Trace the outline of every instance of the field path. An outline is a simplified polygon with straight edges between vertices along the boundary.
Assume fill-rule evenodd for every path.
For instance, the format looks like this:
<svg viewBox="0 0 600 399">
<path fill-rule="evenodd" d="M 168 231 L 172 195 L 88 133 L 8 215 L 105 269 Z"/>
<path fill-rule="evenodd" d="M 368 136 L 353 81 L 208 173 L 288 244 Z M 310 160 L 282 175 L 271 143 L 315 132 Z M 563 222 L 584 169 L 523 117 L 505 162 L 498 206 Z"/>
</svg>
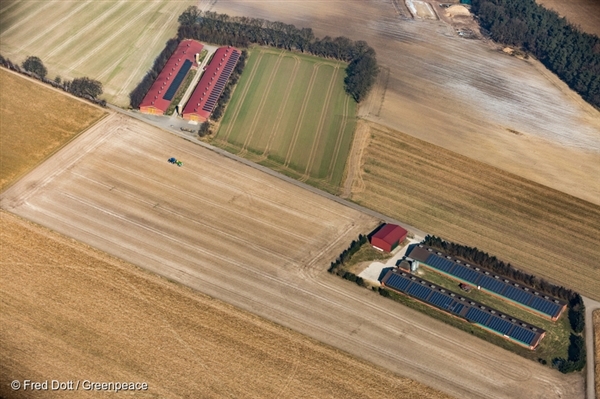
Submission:
<svg viewBox="0 0 600 399">
<path fill-rule="evenodd" d="M 311 94 L 318 71 L 321 63 L 316 63 L 313 67 L 313 71 L 308 84 L 307 88 L 296 124 L 292 137 L 292 141 L 288 150 L 284 163 L 284 167 L 288 168 L 291 161 L 292 156 L 300 130 L 300 127 L 303 121 L 309 98 Z"/>
<path fill-rule="evenodd" d="M 230 135 L 232 131 L 240 111 L 256 73 L 259 68 L 264 52 L 260 51 L 259 55 L 252 69 L 248 78 L 248 82 L 244 89 L 240 95 L 240 99 L 235 109 L 231 119 L 228 125 L 223 138 L 222 137 L 223 142 L 227 143 Z"/>
<path fill-rule="evenodd" d="M 271 131 L 265 148 L 259 162 L 267 158 L 273 141 L 277 134 L 279 126 L 284 115 L 290 94 L 293 86 L 295 82 L 301 61 L 297 56 L 291 56 L 295 59 L 295 64 L 290 77 L 289 83 L 284 94 L 284 98 L 282 103 L 279 109 L 277 114 L 275 123 Z"/>
<path fill-rule="evenodd" d="M 336 81 L 339 69 L 339 65 L 334 66 L 334 72 L 329 83 L 324 102 L 324 108 L 321 113 L 317 129 L 317 133 L 313 141 L 309 157 L 305 171 L 303 176 L 299 180 L 305 182 L 310 176 L 310 172 L 312 168 L 314 161 L 315 155 L 322 133 L 324 121 L 328 113 L 330 106 L 330 100 L 334 85 Z"/>
<path fill-rule="evenodd" d="M 365 184 L 363 180 L 361 171 L 363 156 L 364 152 L 368 145 L 369 139 L 369 127 L 366 121 L 359 119 L 355 132 L 350 154 L 347 161 L 346 170 L 347 172 L 343 183 L 342 198 L 350 198 L 353 193 L 362 192 L 365 188 Z"/>
<path fill-rule="evenodd" d="M 254 114 L 252 121 L 249 128 L 249 134 L 247 135 L 241 150 L 238 155 L 243 156 L 247 152 L 247 148 L 256 130 L 256 124 L 258 120 L 267 101 L 271 87 L 281 63 L 284 57 L 284 51 L 280 51 L 275 65 L 272 71 L 260 101 L 259 106 L 257 110 Z"/>
</svg>

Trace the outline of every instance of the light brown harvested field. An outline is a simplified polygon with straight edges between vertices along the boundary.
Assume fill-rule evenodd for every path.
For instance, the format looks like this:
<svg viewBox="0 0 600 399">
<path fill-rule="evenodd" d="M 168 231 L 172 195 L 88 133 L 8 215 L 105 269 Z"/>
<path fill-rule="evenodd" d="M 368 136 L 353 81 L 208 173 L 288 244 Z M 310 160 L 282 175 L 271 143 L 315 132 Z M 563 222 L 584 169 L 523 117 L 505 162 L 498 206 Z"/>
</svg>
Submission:
<svg viewBox="0 0 600 399">
<path fill-rule="evenodd" d="M 50 79 L 59 74 L 63 79 L 85 76 L 101 81 L 104 86 L 104 99 L 121 106 L 129 105 L 128 94 L 142 78 L 164 46 L 168 39 L 175 36 L 178 24 L 177 18 L 185 8 L 197 2 L 190 0 L 167 1 L 131 0 L 75 1 L 49 0 L 41 2 L 36 0 L 20 0 L 16 1 L 3 1 L 0 7 L 0 54 L 20 64 L 29 54 L 40 57 L 48 68 Z"/>
<path fill-rule="evenodd" d="M 4 282 L 0 290 L 2 333 L 0 339 L 0 396 L 13 398 L 28 397 L 23 391 L 16 393 L 10 390 L 9 383 L 14 379 L 46 380 L 145 381 L 150 385 L 146 396 L 202 398 L 214 397 L 307 398 L 450 398 L 443 394 L 416 382 L 400 377 L 280 326 L 147 272 L 75 241 L 2 211 L 0 240 L 3 251 L 1 270 Z M 55 397 L 57 392 L 45 392 L 34 397 Z"/>
<path fill-rule="evenodd" d="M 472 160 L 404 134 L 371 123 L 369 143 L 362 160 L 362 172 L 355 185 L 352 200 L 403 221 L 422 230 L 450 240 L 479 248 L 524 270 L 576 290 L 582 294 L 596 299 L 600 298 L 600 266 L 597 261 L 600 256 L 600 207 Z"/>
<path fill-rule="evenodd" d="M 379 63 L 390 71 L 383 105 L 379 111 L 381 97 L 377 96 L 374 106 L 365 103 L 361 114 L 369 119 L 534 181 L 600 205 L 600 183 L 597 178 L 600 174 L 600 113 L 576 95 L 538 62 L 521 60 L 503 53 L 487 42 L 462 39 L 443 21 L 415 21 L 398 16 L 397 9 L 403 12 L 404 2 L 387 0 L 325 1 L 321 2 L 292 0 L 279 1 L 245 0 L 220 0 L 212 7 L 212 11 L 283 21 L 301 27 L 312 27 L 317 37 L 346 35 L 355 40 L 366 40 L 377 52 Z M 202 0 L 201 5 L 207 7 L 211 0 Z"/>
<path fill-rule="evenodd" d="M 130 262 L 366 360 L 397 374 L 459 398 L 578 397 L 584 391 L 581 375 L 564 375 L 462 332 L 326 272 L 330 262 L 358 235 L 373 228 L 378 221 L 347 207 L 126 116 L 113 115 L 86 132 L 2 194 L 0 204 L 6 209 Z M 181 169 L 165 162 L 172 155 L 185 162 Z"/>
<path fill-rule="evenodd" d="M 595 363 L 595 388 L 596 398 L 600 398 L 600 310 L 596 310 L 593 314 L 594 331 Z"/>
<path fill-rule="evenodd" d="M 555 11 L 561 16 L 566 18 L 571 23 L 579 27 L 585 32 L 600 36 L 600 3 L 596 0 L 536 0 L 538 4 L 540 4 L 547 8 Z"/>
<path fill-rule="evenodd" d="M 66 142 L 106 114 L 102 109 L 58 92 L 39 83 L 4 69 L 0 67 L 0 166 L 0 191 L 14 180 L 32 168 Z"/>
</svg>

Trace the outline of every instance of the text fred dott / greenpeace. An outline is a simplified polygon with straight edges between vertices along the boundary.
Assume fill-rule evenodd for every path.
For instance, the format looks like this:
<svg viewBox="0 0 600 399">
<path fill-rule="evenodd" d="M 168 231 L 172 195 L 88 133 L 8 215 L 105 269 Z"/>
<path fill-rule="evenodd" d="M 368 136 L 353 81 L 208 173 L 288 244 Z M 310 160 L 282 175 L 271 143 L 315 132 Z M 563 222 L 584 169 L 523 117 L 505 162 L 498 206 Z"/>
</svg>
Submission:
<svg viewBox="0 0 600 399">
<path fill-rule="evenodd" d="M 148 390 L 148 382 L 107 381 L 73 380 L 62 381 L 58 380 L 54 380 L 34 381 L 25 379 L 21 381 L 15 380 L 10 383 L 13 390 L 34 391 L 76 391 L 80 390 L 89 391 L 106 391 L 110 392 L 129 391 L 144 391 Z"/>
</svg>

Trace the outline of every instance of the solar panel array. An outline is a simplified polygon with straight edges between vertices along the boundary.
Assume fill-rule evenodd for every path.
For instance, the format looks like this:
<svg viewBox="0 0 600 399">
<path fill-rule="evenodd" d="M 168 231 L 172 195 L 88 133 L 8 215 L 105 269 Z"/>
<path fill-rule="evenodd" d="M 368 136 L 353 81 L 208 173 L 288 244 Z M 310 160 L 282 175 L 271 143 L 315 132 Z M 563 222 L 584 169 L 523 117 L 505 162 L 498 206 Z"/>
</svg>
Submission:
<svg viewBox="0 0 600 399">
<path fill-rule="evenodd" d="M 181 84 L 184 78 L 193 64 L 191 60 L 185 60 L 181 68 L 173 80 L 171 84 L 166 92 L 162 98 L 168 101 L 171 101 Z"/>
<path fill-rule="evenodd" d="M 471 322 L 476 323 L 501 335 L 506 336 L 529 346 L 533 346 L 543 330 L 533 326 L 527 326 L 523 323 L 511 317 L 489 308 L 483 306 L 457 294 L 436 286 L 431 283 L 402 272 L 389 272 L 383 281 L 385 286 L 414 297 L 438 308 L 466 319 Z"/>
<path fill-rule="evenodd" d="M 234 50 L 223 68 L 223 70 L 212 89 L 209 96 L 202 109 L 208 112 L 212 112 L 215 106 L 218 99 L 224 88 L 226 83 L 230 76 L 236 63 L 239 58 L 240 54 Z"/>
<path fill-rule="evenodd" d="M 493 276 L 486 272 L 479 270 L 467 264 L 462 264 L 457 261 L 453 261 L 436 254 L 430 254 L 424 263 L 429 266 L 456 277 L 462 280 L 490 291 L 533 309 L 540 313 L 553 318 L 559 315 L 564 305 L 559 301 L 540 294 L 527 288 L 518 286 L 518 284 L 509 281 L 498 276 Z"/>
</svg>

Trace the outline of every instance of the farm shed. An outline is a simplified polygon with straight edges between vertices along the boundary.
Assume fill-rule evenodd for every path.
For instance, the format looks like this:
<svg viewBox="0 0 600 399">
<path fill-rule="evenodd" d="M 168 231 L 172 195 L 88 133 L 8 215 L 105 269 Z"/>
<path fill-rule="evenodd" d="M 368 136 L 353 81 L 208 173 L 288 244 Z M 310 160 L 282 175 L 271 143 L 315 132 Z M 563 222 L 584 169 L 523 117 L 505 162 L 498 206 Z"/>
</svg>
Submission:
<svg viewBox="0 0 600 399">
<path fill-rule="evenodd" d="M 392 224 L 385 224 L 382 228 L 377 231 L 371 238 L 371 245 L 377 249 L 382 250 L 387 252 L 391 252 L 395 248 L 406 238 L 408 232 L 400 226 Z"/>
<path fill-rule="evenodd" d="M 239 58 L 240 51 L 230 46 L 219 48 L 215 53 L 210 63 L 206 68 L 197 86 L 183 110 L 183 118 L 187 120 L 202 122 L 206 121 L 216 106 L 217 101 L 224 89 L 227 82 Z"/>
<path fill-rule="evenodd" d="M 142 113 L 161 115 L 165 113 L 183 80 L 188 72 L 193 66 L 197 67 L 195 54 L 201 52 L 203 45 L 197 41 L 191 40 L 183 40 L 169 59 L 139 106 Z"/>
</svg>

